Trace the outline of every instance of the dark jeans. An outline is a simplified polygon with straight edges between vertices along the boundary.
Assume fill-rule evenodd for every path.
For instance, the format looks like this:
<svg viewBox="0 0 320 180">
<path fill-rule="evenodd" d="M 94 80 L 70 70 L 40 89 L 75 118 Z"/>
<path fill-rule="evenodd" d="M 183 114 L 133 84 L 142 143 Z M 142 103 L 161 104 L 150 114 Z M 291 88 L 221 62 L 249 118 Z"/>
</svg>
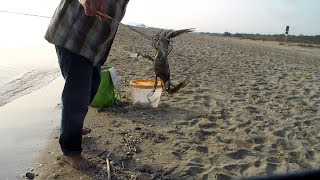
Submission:
<svg viewBox="0 0 320 180">
<path fill-rule="evenodd" d="M 63 154 L 68 155 L 81 154 L 82 150 L 81 143 L 82 145 L 82 137 L 81 132 L 83 127 L 83 123 L 88 110 L 89 105 L 93 99 L 98 89 L 100 82 L 100 67 L 95 67 L 91 64 L 89 60 L 84 57 L 77 54 L 73 53 L 66 49 L 62 47 L 56 46 L 56 50 L 59 61 L 61 72 L 65 80 L 65 83 L 62 95 L 62 109 L 61 126 L 59 142 L 62 150 Z"/>
</svg>

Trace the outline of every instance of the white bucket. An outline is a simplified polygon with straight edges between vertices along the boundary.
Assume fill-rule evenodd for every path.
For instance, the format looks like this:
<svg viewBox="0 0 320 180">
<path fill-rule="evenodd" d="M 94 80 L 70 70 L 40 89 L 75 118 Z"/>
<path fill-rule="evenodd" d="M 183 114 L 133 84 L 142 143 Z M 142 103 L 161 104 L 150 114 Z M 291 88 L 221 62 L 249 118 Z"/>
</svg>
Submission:
<svg viewBox="0 0 320 180">
<path fill-rule="evenodd" d="M 133 104 L 136 106 L 146 108 L 150 107 L 154 108 L 158 107 L 160 100 L 160 99 L 162 92 L 161 83 L 162 82 L 158 81 L 156 90 L 155 91 L 153 94 L 151 94 L 154 87 L 154 81 L 150 80 L 134 80 L 130 82 L 131 88 L 131 92 L 133 100 Z"/>
</svg>

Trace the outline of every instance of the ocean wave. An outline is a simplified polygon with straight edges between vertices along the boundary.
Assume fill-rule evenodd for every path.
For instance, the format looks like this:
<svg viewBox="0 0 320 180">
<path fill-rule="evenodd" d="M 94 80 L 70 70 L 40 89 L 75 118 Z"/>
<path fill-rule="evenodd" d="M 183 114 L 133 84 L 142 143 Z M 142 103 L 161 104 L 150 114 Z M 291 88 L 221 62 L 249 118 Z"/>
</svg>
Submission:
<svg viewBox="0 0 320 180">
<path fill-rule="evenodd" d="M 18 77 L 2 85 L 1 84 L 0 93 L 0 106 L 2 106 L 20 97 L 28 94 L 34 91 L 43 87 L 51 82 L 58 77 L 60 73 L 59 69 L 41 69 L 39 70 L 35 70 L 29 71 Z"/>
</svg>

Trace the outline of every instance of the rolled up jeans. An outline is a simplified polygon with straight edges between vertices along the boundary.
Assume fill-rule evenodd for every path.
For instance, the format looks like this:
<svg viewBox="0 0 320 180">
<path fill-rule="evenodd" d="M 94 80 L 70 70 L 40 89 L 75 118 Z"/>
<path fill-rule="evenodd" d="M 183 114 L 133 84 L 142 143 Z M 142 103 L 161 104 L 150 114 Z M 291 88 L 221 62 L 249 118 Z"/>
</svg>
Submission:
<svg viewBox="0 0 320 180">
<path fill-rule="evenodd" d="M 101 68 L 93 66 L 88 59 L 80 55 L 74 53 L 60 46 L 56 46 L 56 50 L 62 75 L 65 79 L 65 83 L 62 94 L 62 108 L 61 121 L 60 136 L 59 141 L 63 154 L 68 156 L 73 155 L 81 154 L 82 150 L 82 137 L 81 133 L 83 126 L 84 120 L 88 111 L 89 105 L 93 99 L 98 89 L 100 82 L 100 74 Z"/>
</svg>

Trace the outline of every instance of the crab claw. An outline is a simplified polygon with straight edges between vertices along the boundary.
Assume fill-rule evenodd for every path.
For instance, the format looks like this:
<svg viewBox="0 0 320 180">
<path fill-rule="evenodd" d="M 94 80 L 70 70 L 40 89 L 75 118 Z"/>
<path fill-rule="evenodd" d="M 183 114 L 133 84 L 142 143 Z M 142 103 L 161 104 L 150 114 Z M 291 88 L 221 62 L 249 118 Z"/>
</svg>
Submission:
<svg viewBox="0 0 320 180">
<path fill-rule="evenodd" d="M 168 90 L 172 87 L 171 86 L 170 80 L 163 83 L 163 88 L 164 90 Z"/>
<path fill-rule="evenodd" d="M 167 93 L 170 94 L 176 93 L 177 92 L 182 88 L 186 86 L 189 82 L 190 78 L 190 76 L 188 76 L 185 80 L 180 83 L 172 88 L 167 89 Z"/>
</svg>

